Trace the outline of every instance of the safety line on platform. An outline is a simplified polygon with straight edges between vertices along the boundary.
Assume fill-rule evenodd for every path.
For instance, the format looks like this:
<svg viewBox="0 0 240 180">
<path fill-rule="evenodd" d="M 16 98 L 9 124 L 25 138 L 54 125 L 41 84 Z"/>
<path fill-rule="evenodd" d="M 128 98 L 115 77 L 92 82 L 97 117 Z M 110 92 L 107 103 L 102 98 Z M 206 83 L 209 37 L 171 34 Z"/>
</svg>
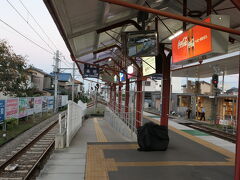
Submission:
<svg viewBox="0 0 240 180">
<path fill-rule="evenodd" d="M 97 119 L 95 117 L 94 120 L 94 124 L 97 140 L 99 142 L 108 142 L 108 141 L 101 128 Z"/>
</svg>

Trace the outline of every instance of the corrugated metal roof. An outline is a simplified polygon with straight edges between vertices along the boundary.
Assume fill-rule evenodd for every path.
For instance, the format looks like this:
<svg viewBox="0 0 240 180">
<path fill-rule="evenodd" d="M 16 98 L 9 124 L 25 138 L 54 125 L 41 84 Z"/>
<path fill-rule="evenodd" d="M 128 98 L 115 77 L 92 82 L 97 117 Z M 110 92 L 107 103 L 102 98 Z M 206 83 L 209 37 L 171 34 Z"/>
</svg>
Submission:
<svg viewBox="0 0 240 180">
<path fill-rule="evenodd" d="M 118 41 L 120 40 L 120 33 L 124 31 L 135 30 L 134 26 L 130 25 L 113 29 L 113 31 L 106 31 L 110 34 L 103 33 L 97 34 L 95 30 L 126 20 L 131 19 L 136 20 L 137 14 L 136 10 L 123 7 L 95 0 L 44 0 L 60 31 L 72 55 L 82 61 L 91 62 L 97 59 L 101 56 L 111 56 L 114 54 L 110 51 L 93 56 L 93 51 L 115 43 L 121 45 Z M 230 16 L 231 22 L 231 28 L 237 29 L 240 28 L 240 22 L 238 17 L 240 17 L 240 12 L 230 0 L 212 0 L 212 14 L 225 14 Z M 162 21 L 159 21 L 159 37 L 161 42 L 166 43 L 167 48 L 171 48 L 170 40 L 167 39 L 171 34 L 176 32 L 182 28 L 182 22 L 170 18 L 160 17 Z M 182 8 L 183 0 L 163 0 L 159 1 L 155 0 L 147 0 L 151 7 L 173 13 L 182 15 Z M 206 16 L 206 1 L 192 0 L 188 2 L 187 11 L 200 11 L 202 16 L 196 19 L 204 19 Z M 145 0 L 126 0 L 127 2 L 136 4 L 146 6 Z M 154 19 L 155 15 L 149 14 L 149 26 L 154 29 Z M 234 38 L 240 41 L 240 36 L 230 35 Z M 83 70 L 83 65 L 79 63 L 79 67 Z M 235 45 L 229 44 L 230 47 Z"/>
</svg>

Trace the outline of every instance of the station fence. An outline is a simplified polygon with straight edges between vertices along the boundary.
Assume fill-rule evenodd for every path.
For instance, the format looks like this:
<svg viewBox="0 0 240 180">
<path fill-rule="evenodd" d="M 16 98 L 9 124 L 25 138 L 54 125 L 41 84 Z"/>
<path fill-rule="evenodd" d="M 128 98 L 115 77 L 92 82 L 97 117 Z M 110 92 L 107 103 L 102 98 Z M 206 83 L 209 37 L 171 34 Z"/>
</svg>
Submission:
<svg viewBox="0 0 240 180">
<path fill-rule="evenodd" d="M 54 105 L 54 97 L 52 96 L 41 96 L 37 97 L 18 97 L 14 98 L 2 99 L 0 101 L 0 124 L 5 124 L 4 128 L 6 131 L 6 123 L 13 120 L 22 118 L 27 117 L 32 115 L 41 114 L 45 112 L 53 111 Z M 68 101 L 68 96 L 66 95 L 59 95 L 57 99 L 58 105 L 58 107 L 62 107 L 67 105 Z"/>
<path fill-rule="evenodd" d="M 114 114 L 120 118 L 127 126 L 132 132 L 137 133 L 136 123 L 142 124 L 143 110 L 142 108 L 141 111 L 137 111 L 136 106 L 137 106 L 136 102 L 137 96 L 137 91 L 129 91 L 129 103 L 127 108 L 126 108 L 125 103 L 125 96 L 123 97 L 122 95 L 121 106 L 119 106 L 119 100 L 117 95 L 116 100 L 116 102 L 115 102 L 111 100 L 108 101 L 108 106 Z M 137 112 L 141 114 L 141 119 L 139 120 L 136 119 L 136 114 Z M 141 94 L 144 95 L 144 93 Z M 142 104 L 143 105 L 143 101 Z M 141 107 L 143 108 L 143 106 Z M 126 110 L 127 109 L 127 112 Z"/>
<path fill-rule="evenodd" d="M 82 125 L 82 121 L 84 116 L 85 116 L 87 105 L 84 103 L 80 101 L 78 101 L 78 104 L 74 103 L 73 101 L 69 101 L 68 104 L 67 119 L 66 140 L 66 145 L 68 148 L 73 138 L 76 134 L 79 129 Z"/>
</svg>

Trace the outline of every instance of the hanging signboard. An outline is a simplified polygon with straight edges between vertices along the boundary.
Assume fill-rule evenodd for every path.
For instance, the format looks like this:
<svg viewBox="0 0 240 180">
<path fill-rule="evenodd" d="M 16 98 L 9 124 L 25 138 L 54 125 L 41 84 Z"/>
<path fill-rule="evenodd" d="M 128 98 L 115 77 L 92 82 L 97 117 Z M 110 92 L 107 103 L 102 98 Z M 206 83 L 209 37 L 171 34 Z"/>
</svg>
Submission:
<svg viewBox="0 0 240 180">
<path fill-rule="evenodd" d="M 122 72 L 119 73 L 120 82 L 125 81 L 126 80 L 125 76 L 126 75 Z"/>
<path fill-rule="evenodd" d="M 153 57 L 143 57 L 142 60 L 143 60 L 142 62 L 143 72 L 143 76 L 151 75 L 152 74 L 156 73 L 156 67 L 155 56 L 151 56 Z"/>
<path fill-rule="evenodd" d="M 132 57 L 143 57 L 154 56 L 158 54 L 157 47 L 157 32 L 155 31 L 128 31 L 130 32 L 126 32 L 122 33 L 122 37 L 123 47 L 124 47 L 123 52 L 126 53 L 127 56 Z"/>
<path fill-rule="evenodd" d="M 19 113 L 18 117 L 20 118 L 25 117 L 28 115 L 27 112 L 27 105 L 28 107 L 27 102 L 27 98 L 19 98 Z"/>
<path fill-rule="evenodd" d="M 34 98 L 32 97 L 28 97 L 27 100 L 27 115 L 32 115 L 34 112 Z"/>
<path fill-rule="evenodd" d="M 98 68 L 95 66 L 90 65 L 88 64 L 84 64 L 84 72 L 83 77 L 86 78 L 99 78 L 99 68 Z"/>
<path fill-rule="evenodd" d="M 6 119 L 16 118 L 17 120 L 18 116 L 18 98 L 14 98 L 10 99 L 7 99 L 6 102 Z"/>
<path fill-rule="evenodd" d="M 49 110 L 53 109 L 54 105 L 54 97 L 52 96 L 48 96 L 48 108 Z"/>
<path fill-rule="evenodd" d="M 0 124 L 2 124 L 4 122 L 5 118 L 5 100 L 0 100 Z"/>
<path fill-rule="evenodd" d="M 48 110 L 48 97 L 47 96 L 43 96 L 42 99 L 42 112 L 47 112 Z"/>
<path fill-rule="evenodd" d="M 34 100 L 34 113 L 38 113 L 42 112 L 42 98 L 40 97 L 35 97 Z"/>
<path fill-rule="evenodd" d="M 172 40 L 172 63 L 179 64 L 185 64 L 194 62 L 194 60 L 205 59 L 209 57 L 223 53 L 227 53 L 228 49 L 228 40 L 229 34 L 221 31 L 213 30 L 212 29 L 197 25 L 195 25 Z M 205 22 L 215 24 L 223 26 L 228 27 L 230 23 L 229 16 L 225 15 L 211 15 L 203 21 Z"/>
</svg>

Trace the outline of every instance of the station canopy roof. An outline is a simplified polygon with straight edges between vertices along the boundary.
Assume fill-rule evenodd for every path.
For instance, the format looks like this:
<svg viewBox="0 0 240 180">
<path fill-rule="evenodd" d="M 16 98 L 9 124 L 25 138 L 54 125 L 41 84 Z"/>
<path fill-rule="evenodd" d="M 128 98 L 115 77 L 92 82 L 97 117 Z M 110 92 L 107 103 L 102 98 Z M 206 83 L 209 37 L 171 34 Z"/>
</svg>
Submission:
<svg viewBox="0 0 240 180">
<path fill-rule="evenodd" d="M 173 69 L 172 70 L 172 76 L 175 77 L 181 77 L 200 78 L 207 78 L 212 76 L 213 74 L 226 75 L 238 74 L 239 72 L 240 51 L 236 51 L 231 53 L 211 58 L 201 64 L 197 63 L 184 67 L 180 67 Z"/>
<path fill-rule="evenodd" d="M 90 63 L 102 58 L 112 56 L 115 50 L 103 52 L 95 55 L 91 52 L 116 44 L 121 46 L 121 32 L 126 31 L 137 31 L 136 27 L 130 23 L 101 33 L 97 33 L 97 30 L 128 20 L 132 20 L 137 21 L 137 15 L 138 11 L 133 9 L 128 8 L 117 5 L 106 3 L 96 0 L 44 0 L 45 3 L 57 26 L 72 56 L 79 60 Z M 230 27 L 234 29 L 240 30 L 240 23 L 239 19 L 240 15 L 240 6 L 237 0 L 212 0 L 212 14 L 224 14 L 230 16 Z M 126 2 L 132 3 L 165 11 L 181 15 L 183 10 L 183 0 L 126 0 Z M 182 22 L 177 20 L 159 16 L 160 20 L 158 24 L 159 34 L 159 41 L 165 43 L 166 43 L 167 48 L 171 49 L 171 42 L 168 37 L 182 29 Z M 187 12 L 197 12 L 201 15 L 197 19 L 205 19 L 207 6 L 206 0 L 188 0 L 187 8 Z M 155 28 L 154 21 L 155 15 L 150 13 L 147 23 L 151 30 Z M 239 43 L 240 37 L 235 35 L 230 35 L 235 41 L 235 46 Z M 78 67 L 83 71 L 83 67 L 82 64 L 77 63 Z M 100 64 L 108 63 L 111 66 L 113 62 L 105 61 Z M 200 66 L 203 68 L 206 66 Z M 204 73 L 206 72 L 202 71 L 200 72 Z"/>
</svg>

